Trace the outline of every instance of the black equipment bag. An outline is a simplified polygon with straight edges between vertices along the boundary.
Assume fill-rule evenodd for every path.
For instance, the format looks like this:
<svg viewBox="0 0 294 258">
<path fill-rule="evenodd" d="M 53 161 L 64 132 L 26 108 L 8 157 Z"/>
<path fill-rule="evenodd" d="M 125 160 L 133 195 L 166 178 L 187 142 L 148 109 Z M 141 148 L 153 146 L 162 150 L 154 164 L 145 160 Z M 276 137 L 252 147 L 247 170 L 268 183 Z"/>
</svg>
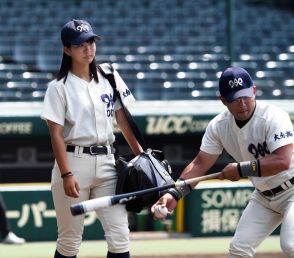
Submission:
<svg viewBox="0 0 294 258">
<path fill-rule="evenodd" d="M 148 148 L 138 127 L 127 108 L 125 106 L 117 89 L 111 64 L 107 64 L 108 73 L 105 72 L 100 65 L 98 68 L 101 73 L 109 82 L 113 88 L 115 97 L 118 98 L 123 108 L 130 126 L 131 127 L 136 138 L 144 150 L 140 155 L 135 156 L 131 154 L 129 155 L 120 155 L 116 153 L 116 167 L 118 174 L 118 179 L 116 187 L 116 194 L 120 194 L 137 191 L 164 185 L 169 184 L 174 182 L 171 175 L 171 168 L 167 160 L 165 160 L 163 152 L 159 150 L 153 150 Z M 126 203 L 126 210 L 138 213 L 143 209 L 148 207 L 157 201 L 165 191 L 150 194 L 131 200 Z"/>
<path fill-rule="evenodd" d="M 159 160 L 156 153 L 160 151 L 148 149 L 139 155 L 130 160 L 127 160 L 124 155 L 119 157 L 116 161 L 116 165 L 118 172 L 118 181 L 116 187 L 116 194 L 132 192 L 169 184 L 174 182 L 170 174 L 171 170 L 169 165 L 166 160 Z M 146 207 L 148 207 L 157 201 L 164 192 L 156 192 L 128 201 L 126 204 L 126 210 L 139 213 L 139 212 Z"/>
</svg>

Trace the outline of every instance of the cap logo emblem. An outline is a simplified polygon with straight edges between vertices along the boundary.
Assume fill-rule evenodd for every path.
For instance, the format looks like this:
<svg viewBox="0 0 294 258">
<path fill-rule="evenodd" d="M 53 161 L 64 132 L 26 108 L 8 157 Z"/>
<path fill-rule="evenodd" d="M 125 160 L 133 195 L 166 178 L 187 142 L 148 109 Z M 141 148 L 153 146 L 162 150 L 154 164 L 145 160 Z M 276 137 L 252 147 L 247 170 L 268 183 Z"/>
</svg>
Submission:
<svg viewBox="0 0 294 258">
<path fill-rule="evenodd" d="M 236 87 L 241 86 L 243 85 L 243 81 L 242 78 L 235 78 L 234 80 L 230 80 L 229 82 L 229 86 L 232 88 Z"/>
<path fill-rule="evenodd" d="M 89 26 L 85 24 L 82 24 L 76 27 L 77 31 L 81 32 L 84 31 L 86 32 L 89 31 Z"/>
</svg>

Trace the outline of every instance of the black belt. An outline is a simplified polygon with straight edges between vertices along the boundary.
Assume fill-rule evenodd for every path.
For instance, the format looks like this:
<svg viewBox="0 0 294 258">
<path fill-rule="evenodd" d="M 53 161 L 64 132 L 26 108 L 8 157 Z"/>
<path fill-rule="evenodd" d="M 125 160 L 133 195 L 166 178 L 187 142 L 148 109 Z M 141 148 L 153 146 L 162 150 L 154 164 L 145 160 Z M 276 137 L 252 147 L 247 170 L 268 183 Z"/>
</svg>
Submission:
<svg viewBox="0 0 294 258">
<path fill-rule="evenodd" d="M 105 146 L 99 146 L 93 145 L 88 147 L 84 147 L 72 145 L 67 145 L 67 149 L 66 147 L 67 152 L 75 152 L 75 149 L 78 148 L 83 148 L 83 153 L 89 154 L 92 155 L 112 154 L 114 154 L 115 150 L 113 146 L 110 146 L 110 148 Z M 110 153 L 109 151 L 110 149 Z"/>
<path fill-rule="evenodd" d="M 263 193 L 263 195 L 268 197 L 272 197 L 281 192 L 289 188 L 293 185 L 294 185 L 294 177 L 285 182 L 283 184 L 272 189 L 261 192 L 262 195 Z M 290 185 L 286 183 L 288 183 L 289 181 Z M 281 186 L 284 185 L 284 188 Z"/>
</svg>

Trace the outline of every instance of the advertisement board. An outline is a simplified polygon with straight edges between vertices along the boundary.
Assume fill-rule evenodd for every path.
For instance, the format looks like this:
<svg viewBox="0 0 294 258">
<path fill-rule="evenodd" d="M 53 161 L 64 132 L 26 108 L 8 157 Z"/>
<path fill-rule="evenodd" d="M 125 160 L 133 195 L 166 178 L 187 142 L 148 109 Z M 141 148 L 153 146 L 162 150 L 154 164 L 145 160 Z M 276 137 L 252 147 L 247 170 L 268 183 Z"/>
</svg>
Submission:
<svg viewBox="0 0 294 258">
<path fill-rule="evenodd" d="M 254 188 L 248 180 L 244 182 L 216 183 L 202 183 L 187 196 L 184 198 L 183 205 L 179 205 L 172 216 L 169 221 L 152 221 L 152 217 L 146 209 L 136 215 L 135 220 L 137 224 L 135 227 L 137 231 L 164 231 L 182 233 L 187 233 L 194 237 L 228 236 L 232 236 L 235 231 L 237 224 Z M 28 241 L 54 241 L 57 236 L 57 230 L 55 212 L 49 185 L 28 185 L 24 186 L 0 186 L 0 190 L 6 203 L 7 209 L 7 216 L 14 232 L 23 237 Z M 100 223 L 94 211 L 85 215 L 85 229 L 83 239 L 92 240 L 104 238 L 104 234 Z M 277 229 L 274 233 L 278 233 Z"/>
</svg>

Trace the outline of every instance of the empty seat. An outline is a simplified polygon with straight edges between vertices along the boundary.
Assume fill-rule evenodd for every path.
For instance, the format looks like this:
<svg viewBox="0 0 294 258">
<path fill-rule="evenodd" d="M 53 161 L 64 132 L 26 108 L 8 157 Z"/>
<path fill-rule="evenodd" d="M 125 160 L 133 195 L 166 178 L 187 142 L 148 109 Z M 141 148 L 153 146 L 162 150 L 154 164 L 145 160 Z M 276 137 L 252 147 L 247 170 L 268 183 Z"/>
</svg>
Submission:
<svg viewBox="0 0 294 258">
<path fill-rule="evenodd" d="M 76 1 L 69 5 L 67 0 L 38 1 L 24 0 L 19 4 L 18 0 L 1 0 L 0 5 L 1 24 L 0 33 L 0 79 L 1 87 L 12 81 L 18 85 L 11 97 L 22 99 L 42 99 L 42 93 L 51 77 L 59 68 L 62 56 L 62 47 L 59 34 L 61 26 L 72 17 L 88 20 L 102 37 L 101 41 L 97 43 L 96 59 L 98 63 L 112 62 L 129 86 L 135 90 L 138 100 L 172 98 L 186 99 L 202 98 L 214 99 L 220 73 L 229 65 L 241 66 L 248 70 L 256 81 L 261 83 L 259 97 L 278 98 L 279 92 L 270 92 L 283 84 L 283 80 L 293 80 L 294 57 L 292 49 L 294 24 L 292 8 L 293 2 L 286 8 L 276 8 L 283 2 L 279 1 L 270 4 L 265 1 L 254 2 L 245 0 L 235 1 L 232 10 L 235 17 L 233 27 L 236 33 L 232 34 L 235 54 L 234 63 L 230 63 L 228 44 L 230 39 L 227 32 L 228 22 L 225 15 L 228 7 L 226 1 L 176 0 L 165 0 L 161 1 L 149 0 L 144 1 L 130 0 L 119 1 L 111 0 L 90 1 L 92 0 Z M 20 90 L 23 80 L 23 86 L 35 82 L 37 86 L 34 96 L 30 93 L 26 94 Z M 269 92 L 262 85 L 266 79 L 274 83 Z M 172 83 L 170 89 L 165 89 L 163 84 L 167 82 Z M 285 99 L 284 92 L 279 96 Z M 35 72 L 29 75 L 25 72 Z M 42 74 L 38 78 L 37 73 Z"/>
</svg>

